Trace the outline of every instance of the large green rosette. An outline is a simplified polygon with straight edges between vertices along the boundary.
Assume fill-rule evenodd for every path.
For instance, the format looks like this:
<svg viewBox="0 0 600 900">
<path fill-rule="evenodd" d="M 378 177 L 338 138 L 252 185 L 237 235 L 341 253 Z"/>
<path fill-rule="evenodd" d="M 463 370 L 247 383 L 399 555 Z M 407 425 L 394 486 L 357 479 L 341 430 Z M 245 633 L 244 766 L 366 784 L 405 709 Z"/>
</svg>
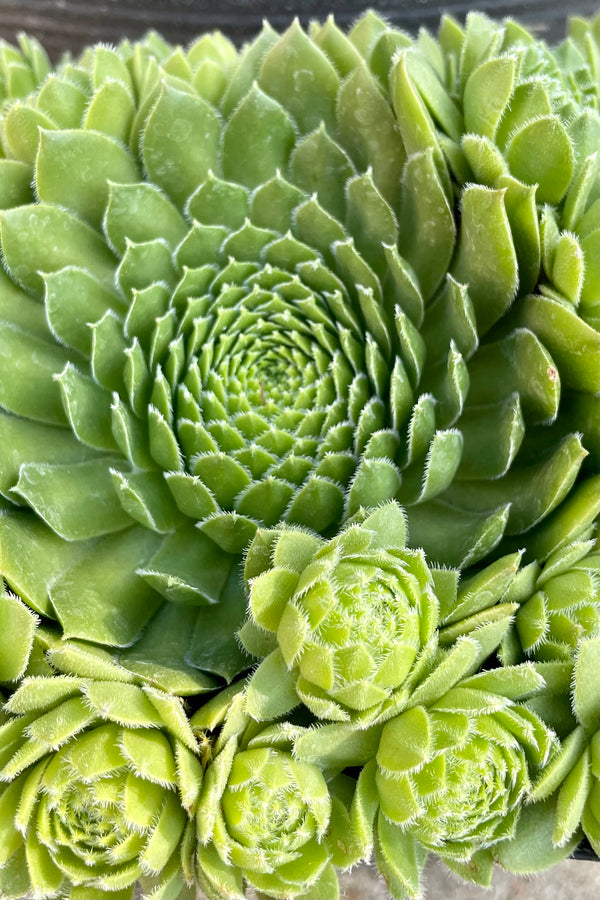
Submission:
<svg viewBox="0 0 600 900">
<path fill-rule="evenodd" d="M 412 41 L 369 12 L 346 37 L 331 20 L 305 34 L 296 22 L 280 37 L 269 27 L 239 55 L 220 34 L 203 37 L 184 51 L 152 35 L 137 44 L 92 48 L 48 74 L 22 98 L 9 101 L 2 114 L 0 242 L 5 270 L 0 287 L 0 487 L 7 513 L 0 519 L 1 570 L 6 581 L 35 611 L 58 621 L 67 636 L 122 648 L 143 668 L 159 653 L 163 667 L 185 672 L 180 692 L 202 691 L 236 675 L 247 663 L 232 637 L 245 615 L 237 563 L 258 528 L 286 522 L 331 538 L 360 508 L 395 500 L 406 506 L 411 545 L 445 566 L 469 565 L 516 547 L 597 468 L 597 352 L 593 247 L 598 187 L 593 143 L 598 124 L 594 45 L 584 22 L 565 46 L 553 52 L 516 27 L 470 15 L 464 29 L 445 18 L 438 38 Z M 491 109 L 489 121 L 480 121 L 474 109 Z"/>
</svg>

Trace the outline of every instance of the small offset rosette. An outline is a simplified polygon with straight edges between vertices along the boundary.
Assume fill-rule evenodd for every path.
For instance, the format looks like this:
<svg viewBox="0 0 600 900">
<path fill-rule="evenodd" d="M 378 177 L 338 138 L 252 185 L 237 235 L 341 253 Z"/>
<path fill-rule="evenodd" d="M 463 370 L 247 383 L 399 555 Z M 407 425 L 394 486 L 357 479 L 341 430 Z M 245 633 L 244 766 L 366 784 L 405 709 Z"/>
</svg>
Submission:
<svg viewBox="0 0 600 900">
<path fill-rule="evenodd" d="M 460 677 L 471 638 L 460 641 L 415 689 L 404 710 L 383 723 L 352 733 L 347 725 L 331 724 L 308 730 L 295 738 L 295 755 L 301 760 L 336 770 L 351 765 L 362 765 L 350 811 L 349 830 L 364 855 L 374 848 L 378 865 L 394 897 L 418 897 L 421 893 L 421 874 L 429 851 L 439 855 L 450 869 L 470 881 L 489 887 L 497 847 L 512 839 L 536 775 L 540 773 L 557 741 L 551 729 L 521 701 L 537 694 L 545 683 L 541 675 L 529 664 Z"/>
<path fill-rule="evenodd" d="M 197 830 L 196 869 L 198 882 L 207 895 L 222 900 L 243 900 L 250 885 L 266 897 L 315 899 L 340 897 L 336 866 L 347 868 L 359 861 L 360 849 L 348 834 L 349 808 L 356 785 L 348 776 L 324 772 L 318 766 L 295 759 L 292 751 L 294 734 L 305 730 L 287 721 L 258 725 L 245 710 L 244 682 L 227 689 L 211 700 L 193 716 L 191 722 L 202 746 L 205 769 L 196 815 Z"/>
<path fill-rule="evenodd" d="M 540 663 L 535 666 L 547 681 L 546 688 L 527 704 L 553 723 L 561 742 L 555 746 L 547 764 L 534 781 L 530 795 L 531 804 L 524 811 L 513 840 L 499 848 L 499 861 L 509 870 L 524 874 L 547 868 L 568 857 L 585 836 L 596 854 L 600 856 L 600 811 L 598 806 L 600 789 L 600 732 L 598 726 L 598 710 L 600 706 L 600 685 L 598 679 L 598 655 L 600 651 L 600 640 L 597 636 L 581 639 L 574 652 L 573 659 Z"/>
<path fill-rule="evenodd" d="M 248 584 L 250 619 L 240 632 L 240 640 L 252 654 L 266 657 L 251 678 L 247 690 L 247 710 L 259 720 L 275 718 L 302 702 L 321 719 L 366 722 L 382 713 L 408 676 L 421 649 L 432 637 L 438 623 L 439 607 L 423 552 L 406 549 L 405 513 L 392 502 L 360 518 L 327 543 L 311 533 L 291 527 L 259 531 L 248 551 L 245 571 Z"/>
<path fill-rule="evenodd" d="M 37 897 L 63 896 L 83 900 L 101 891 L 103 897 L 131 898 L 138 880 L 146 898 L 175 897 L 193 880 L 194 818 L 202 777 L 197 742 L 178 698 L 155 688 L 138 686 L 132 674 L 92 650 L 57 643 L 57 652 L 49 655 L 56 670 L 63 660 L 66 675 L 47 666 L 48 673 L 25 676 L 4 706 L 0 738 L 0 887 L 3 897 L 17 898 L 31 891 Z"/>
</svg>

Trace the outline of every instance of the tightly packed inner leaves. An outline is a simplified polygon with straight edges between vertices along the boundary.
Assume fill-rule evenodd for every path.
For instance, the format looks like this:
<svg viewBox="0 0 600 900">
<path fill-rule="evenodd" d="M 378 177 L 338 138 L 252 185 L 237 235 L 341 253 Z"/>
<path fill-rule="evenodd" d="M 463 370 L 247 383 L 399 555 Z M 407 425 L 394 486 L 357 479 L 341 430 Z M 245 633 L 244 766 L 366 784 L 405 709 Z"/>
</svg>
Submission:
<svg viewBox="0 0 600 900">
<path fill-rule="evenodd" d="M 238 50 L 219 32 L 175 48 L 153 32 L 140 42 L 94 46 L 53 66 L 35 39 L 0 46 L 0 636 L 0 897 L 131 899 L 138 884 L 147 900 L 194 898 L 199 886 L 210 900 L 258 897 L 333 900 L 339 896 L 337 872 L 373 858 L 394 897 L 420 897 L 429 853 L 467 880 L 488 887 L 495 863 L 524 874 L 551 867 L 584 841 L 600 855 L 599 609 L 600 329 L 599 20 L 571 19 L 564 43 L 552 49 L 512 20 L 442 18 L 437 34 L 409 35 L 368 11 L 346 35 L 331 18 L 277 34 L 267 23 L 254 41 Z"/>
</svg>

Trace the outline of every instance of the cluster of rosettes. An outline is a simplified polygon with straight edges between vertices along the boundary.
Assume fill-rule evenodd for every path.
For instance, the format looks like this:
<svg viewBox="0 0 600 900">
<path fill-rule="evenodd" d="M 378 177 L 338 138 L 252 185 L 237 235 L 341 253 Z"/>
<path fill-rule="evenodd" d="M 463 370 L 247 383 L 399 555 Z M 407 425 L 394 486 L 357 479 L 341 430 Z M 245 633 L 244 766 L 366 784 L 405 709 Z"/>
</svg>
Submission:
<svg viewBox="0 0 600 900">
<path fill-rule="evenodd" d="M 289 525 L 258 532 L 246 557 L 250 617 L 240 634 L 258 656 L 278 644 L 252 676 L 220 691 L 189 719 L 179 698 L 160 686 L 164 672 L 135 671 L 92 643 L 61 639 L 12 594 L 0 598 L 1 619 L 10 627 L 0 637 L 3 682 L 17 685 L 4 705 L 0 730 L 1 890 L 11 899 L 33 889 L 42 896 L 62 895 L 81 900 L 98 888 L 106 898 L 130 898 L 136 881 L 150 900 L 176 900 L 187 885 L 200 884 L 209 897 L 243 900 L 248 884 L 273 898 L 338 896 L 336 867 L 349 868 L 375 851 L 377 863 L 395 897 L 419 896 L 424 860 L 432 850 L 454 871 L 479 884 L 489 884 L 496 858 L 515 871 L 533 871 L 566 857 L 584 834 L 599 848 L 594 789 L 598 777 L 595 662 L 598 638 L 579 641 L 575 666 L 564 660 L 479 670 L 483 661 L 508 637 L 518 602 L 508 600 L 523 573 L 520 552 L 501 558 L 459 585 L 458 570 L 428 568 L 421 553 L 406 549 L 403 510 L 390 504 L 354 522 L 328 542 Z M 522 835 L 530 801 L 534 815 L 553 825 L 533 856 Z M 275 588 L 288 574 L 295 587 L 282 594 Z M 381 616 L 374 622 L 366 598 L 374 597 Z"/>
<path fill-rule="evenodd" d="M 465 566 L 490 557 L 500 540 L 534 530 L 597 467 L 598 215 L 596 49 L 590 28 L 577 21 L 567 42 L 553 52 L 517 26 L 470 14 L 464 28 L 446 17 L 436 40 L 423 32 L 416 42 L 368 12 L 346 37 L 331 19 L 304 32 L 296 22 L 280 37 L 269 26 L 239 54 L 219 33 L 174 50 L 154 34 L 141 43 L 94 47 L 51 72 L 36 42 L 24 40 L 22 51 L 3 49 L 5 101 L 2 117 L 0 246 L 5 270 L 0 291 L 1 488 L 8 514 L 0 521 L 3 577 L 27 604 L 60 623 L 66 635 L 126 648 L 161 614 L 161 630 L 190 635 L 183 655 L 211 684 L 244 668 L 231 636 L 243 618 L 243 599 L 228 576 L 258 527 L 292 523 L 329 537 L 362 508 L 394 499 L 406 506 L 412 544 L 440 564 Z M 217 616 L 223 634 L 220 651 L 207 652 L 204 635 Z"/>
<path fill-rule="evenodd" d="M 549 865 L 570 854 L 584 830 L 595 848 L 599 838 L 592 790 L 597 767 L 592 708 L 597 705 L 598 679 L 591 669 L 596 643 L 598 606 L 586 581 L 579 606 L 589 608 L 589 621 L 577 631 L 577 617 L 565 618 L 574 645 L 557 644 L 548 637 L 541 663 L 509 665 L 506 657 L 529 601 L 523 602 L 523 585 L 540 576 L 538 563 L 521 566 L 522 552 L 506 555 L 460 583 L 457 569 L 429 568 L 421 555 L 405 548 L 405 520 L 401 509 L 390 503 L 350 524 L 328 543 L 289 525 L 257 532 L 246 558 L 250 618 L 240 631 L 241 642 L 255 655 L 266 657 L 250 678 L 241 698 L 245 711 L 264 727 L 276 746 L 288 741 L 296 758 L 331 774 L 359 766 L 363 767 L 344 818 L 351 858 L 337 864 L 349 865 L 375 851 L 378 865 L 394 897 L 420 896 L 422 868 L 429 851 L 437 853 L 454 872 L 488 887 L 496 858 L 510 869 L 525 872 Z M 527 802 L 549 801 L 544 814 L 551 826 L 537 853 L 521 847 L 520 817 Z M 544 569 L 558 577 L 565 567 L 552 561 L 588 555 L 592 541 L 579 541 L 551 554 Z M 478 671 L 499 647 L 505 665 L 488 671 Z M 305 706 L 315 715 L 317 727 L 305 727 Z M 378 627 L 370 620 L 373 607 L 378 608 Z M 573 578 L 590 570 L 573 568 Z M 550 528 L 538 536 L 550 540 Z M 581 719 L 573 720 L 571 705 Z"/>
<path fill-rule="evenodd" d="M 369 11 L 344 35 L 332 19 L 277 34 L 270 26 L 239 52 L 218 32 L 176 49 L 153 33 L 137 43 L 93 47 L 53 68 L 35 40 L 0 48 L 0 574 L 12 593 L 0 594 L 0 682 L 6 701 L 0 713 L 0 894 L 130 899 L 137 881 L 150 900 L 174 900 L 201 885 L 209 898 L 242 900 L 249 885 L 268 898 L 337 898 L 337 871 L 374 855 L 394 897 L 419 896 L 424 858 L 435 851 L 457 874 L 488 885 L 495 860 L 515 871 L 535 871 L 567 856 L 584 835 L 599 853 L 598 633 L 599 331 L 600 140 L 598 21 L 572 20 L 568 40 L 552 50 L 515 23 L 470 13 L 464 26 L 444 16 L 436 39 L 423 30 L 415 40 Z"/>
</svg>

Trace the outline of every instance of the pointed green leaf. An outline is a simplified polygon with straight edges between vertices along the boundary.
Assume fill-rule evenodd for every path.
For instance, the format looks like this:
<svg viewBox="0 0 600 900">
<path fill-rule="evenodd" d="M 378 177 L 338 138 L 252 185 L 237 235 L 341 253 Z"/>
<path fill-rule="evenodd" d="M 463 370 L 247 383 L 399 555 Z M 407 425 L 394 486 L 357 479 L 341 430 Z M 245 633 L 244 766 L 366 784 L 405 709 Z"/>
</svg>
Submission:
<svg viewBox="0 0 600 900">
<path fill-rule="evenodd" d="M 235 108 L 250 89 L 257 76 L 261 64 L 267 51 L 278 39 L 278 33 L 265 21 L 262 29 L 253 42 L 246 47 L 232 76 L 222 101 L 224 114 L 230 116 Z"/>
<path fill-rule="evenodd" d="M 166 485 L 162 473 L 154 471 L 146 472 L 124 472 L 116 468 L 111 468 L 109 474 L 112 480 L 112 487 L 124 512 L 147 528 L 159 533 L 164 534 L 174 529 L 181 521 L 181 516 Z"/>
<path fill-rule="evenodd" d="M 377 819 L 376 832 L 376 859 L 381 872 L 396 896 L 418 897 L 420 890 L 420 878 L 422 866 L 417 850 L 415 838 L 408 832 L 400 827 L 391 823 L 386 816 L 380 813 Z"/>
<path fill-rule="evenodd" d="M 567 842 L 579 826 L 590 789 L 590 755 L 589 748 L 586 748 L 580 758 L 563 783 L 558 794 L 553 835 L 553 841 L 556 846 L 562 846 Z"/>
<path fill-rule="evenodd" d="M 483 62 L 473 70 L 465 84 L 463 101 L 465 120 L 465 130 L 478 133 L 493 140 L 497 128 L 512 93 L 516 64 L 512 56 L 502 56 Z"/>
<path fill-rule="evenodd" d="M 517 318 L 518 324 L 532 330 L 548 350 L 557 365 L 563 385 L 581 391 L 596 393 L 600 390 L 600 382 L 598 373 L 600 366 L 600 336 L 573 311 L 563 304 L 543 296 L 528 296 L 518 305 Z"/>
<path fill-rule="evenodd" d="M 7 112 L 4 128 L 5 132 L 5 139 L 12 153 L 17 159 L 22 160 L 32 166 L 34 165 L 42 129 L 51 129 L 56 127 L 54 122 L 43 111 L 16 101 Z"/>
<path fill-rule="evenodd" d="M 360 65 L 346 80 L 339 91 L 336 114 L 338 128 L 343 146 L 348 150 L 359 171 L 372 167 L 374 182 L 383 197 L 395 209 L 399 196 L 399 175 L 406 159 L 405 150 L 393 112 L 375 80 L 365 65 Z"/>
<path fill-rule="evenodd" d="M 18 482 L 20 464 L 31 462 L 44 462 L 49 457 L 66 462 L 80 462 L 95 455 L 93 451 L 79 443 L 70 432 L 66 429 L 0 413 L 0 492 L 10 499 L 14 499 L 9 491 Z"/>
<path fill-rule="evenodd" d="M 187 223 L 165 194 L 153 185 L 143 182 L 138 182 L 132 184 L 110 183 L 104 226 L 107 237 L 115 251 L 121 255 L 126 251 L 127 239 L 137 243 L 141 243 L 162 237 L 173 249 L 187 234 Z"/>
<path fill-rule="evenodd" d="M 134 99 L 130 90 L 121 82 L 106 80 L 95 93 L 87 108 L 83 124 L 85 129 L 102 133 L 124 144 L 128 143 L 130 133 L 136 109 Z"/>
<path fill-rule="evenodd" d="M 199 97 L 178 90 L 164 83 L 157 102 L 149 116 L 143 134 L 141 145 L 141 155 L 150 179 L 167 193 L 180 208 L 188 198 L 205 178 L 210 169 L 215 168 L 221 131 L 218 116 L 214 109 Z"/>
<path fill-rule="evenodd" d="M 138 777 L 154 784 L 169 788 L 175 787 L 176 781 L 176 768 L 171 745 L 166 735 L 157 728 L 143 728 L 123 728 L 121 737 L 120 748 L 130 764 L 130 770 L 135 773 Z"/>
<path fill-rule="evenodd" d="M 502 505 L 493 511 L 479 512 L 459 508 L 455 505 L 435 499 L 426 503 L 407 508 L 407 514 L 410 546 L 424 548 L 427 555 L 431 560 L 448 566 L 464 566 L 485 557 L 501 538 L 505 531 L 509 510 L 509 504 Z M 453 536 L 452 546 L 449 545 L 447 537 L 450 532 Z"/>
<path fill-rule="evenodd" d="M 471 387 L 468 399 L 469 406 L 479 406 L 494 403 L 518 391 L 525 420 L 533 424 L 549 424 L 556 418 L 560 399 L 560 379 L 554 360 L 544 345 L 533 332 L 525 328 L 519 328 L 500 340 L 481 347 L 470 361 L 469 368 Z"/>
<path fill-rule="evenodd" d="M 16 327 L 0 321 L 0 403 L 7 410 L 30 419 L 54 425 L 65 425 L 67 420 L 61 400 L 59 388 L 54 382 L 53 375 L 63 370 L 69 358 L 67 352 L 61 347 L 27 333 Z"/>
<path fill-rule="evenodd" d="M 499 478 L 508 472 L 520 447 L 525 434 L 525 428 L 519 395 L 515 393 L 508 396 L 502 403 L 485 406 L 479 406 L 464 410 L 460 418 L 460 429 L 464 439 L 463 452 L 456 478 L 479 479 Z"/>
<path fill-rule="evenodd" d="M 285 110 L 270 96 L 265 93 L 255 84 L 237 108 L 225 126 L 223 133 L 223 172 L 225 177 L 231 181 L 253 188 L 265 183 L 280 170 L 285 171 L 288 159 L 295 142 L 294 127 Z"/>
<path fill-rule="evenodd" d="M 536 118 L 527 122 L 512 134 L 505 149 L 505 155 L 513 175 L 525 184 L 538 184 L 537 202 L 557 205 L 565 194 L 574 173 L 574 150 L 570 139 L 558 116 L 550 115 Z"/>
<path fill-rule="evenodd" d="M 598 654 L 600 649 L 600 638 L 582 640 L 578 648 L 575 665 L 575 678 L 573 694 L 573 702 L 574 712 L 578 720 L 584 727 L 588 733 L 593 733 L 598 728 L 598 719 L 599 691 L 597 673 Z"/>
<path fill-rule="evenodd" d="M 335 102 L 340 82 L 335 70 L 327 58 L 302 30 L 297 19 L 285 33 L 267 52 L 262 63 L 258 80 L 260 87 L 283 106 L 293 118 L 302 134 L 308 134 L 323 121 L 330 130 L 334 122 Z"/>
<path fill-rule="evenodd" d="M 287 713 L 301 703 L 294 687 L 294 678 L 283 658 L 281 651 L 277 649 L 264 659 L 254 672 L 246 690 L 246 711 L 257 721 L 269 721 Z"/>
<path fill-rule="evenodd" d="M 45 291 L 45 304 L 50 327 L 60 342 L 81 352 L 89 357 L 92 349 L 92 331 L 88 323 L 97 322 L 110 310 L 119 311 L 121 307 L 121 301 L 83 269 L 70 266 L 55 272 L 44 275 Z"/>
<path fill-rule="evenodd" d="M 536 802 L 547 799 L 554 793 L 577 763 L 586 745 L 588 739 L 585 730 L 582 726 L 578 726 L 565 738 L 559 750 L 555 753 L 541 773 L 531 791 L 531 799 Z"/>
<path fill-rule="evenodd" d="M 404 167 L 402 178 L 402 197 L 400 207 L 400 245 L 402 253 L 416 272 L 425 302 L 430 299 L 445 275 L 453 253 L 455 238 L 455 228 L 454 217 L 438 175 L 432 150 L 412 155 Z"/>
<path fill-rule="evenodd" d="M 419 769 L 423 764 L 429 760 L 432 738 L 430 722 L 427 712 L 423 707 L 416 706 L 390 720 L 384 725 L 379 744 L 376 757 L 378 766 L 388 773 L 404 773 Z"/>
<path fill-rule="evenodd" d="M 52 529 L 66 540 L 80 540 L 120 530 L 128 526 L 131 520 L 120 505 L 112 486 L 109 466 L 117 462 L 112 457 L 69 464 L 28 463 L 22 466 L 17 484 L 14 491 L 25 500 Z"/>
<path fill-rule="evenodd" d="M 96 449 L 114 452 L 118 450 L 111 428 L 111 398 L 109 392 L 97 384 L 94 380 L 78 371 L 72 364 L 68 363 L 60 374 L 53 376 L 59 385 L 64 406 L 73 432 L 80 441 Z"/>
<path fill-rule="evenodd" d="M 218 602 L 232 564 L 232 559 L 204 535 L 194 527 L 181 529 L 166 537 L 161 547 L 148 562 L 146 567 L 138 569 L 138 574 L 156 590 L 172 602 L 199 605 Z"/>
<path fill-rule="evenodd" d="M 70 79 L 68 75 L 51 72 L 42 85 L 37 96 L 37 107 L 50 116 L 59 127 L 66 128 L 79 128 L 88 98 L 80 86 Z"/>
<path fill-rule="evenodd" d="M 507 527 L 507 534 L 517 534 L 530 528 L 544 518 L 566 497 L 573 486 L 586 454 L 578 435 L 571 435 L 563 440 L 548 456 L 522 467 L 513 466 L 507 474 L 496 480 L 485 483 L 480 481 L 455 481 L 449 488 L 444 498 L 452 503 L 456 503 L 458 507 L 480 512 L 491 509 L 503 502 L 511 504 Z"/>
<path fill-rule="evenodd" d="M 185 696 L 198 694 L 216 689 L 217 681 L 187 663 L 186 659 L 196 621 L 196 608 L 166 603 L 161 607 L 145 629 L 141 638 L 121 654 L 120 659 L 127 668 L 149 683 L 178 696 Z"/>
<path fill-rule="evenodd" d="M 180 802 L 174 792 L 170 791 L 166 794 L 165 802 L 162 810 L 140 859 L 141 866 L 148 873 L 157 874 L 162 871 L 177 848 L 186 823 L 185 813 L 181 808 Z"/>
<path fill-rule="evenodd" d="M 462 212 L 457 252 L 452 268 L 452 273 L 457 280 L 469 284 L 469 295 L 475 310 L 479 335 L 485 333 L 505 312 L 514 298 L 518 285 L 518 264 L 504 200 L 505 189 L 493 190 L 480 185 L 466 187 L 462 196 Z M 483 221 L 485 228 L 480 228 Z"/>
<path fill-rule="evenodd" d="M 459 284 L 452 276 L 448 275 L 442 289 L 432 303 L 428 306 L 421 331 L 421 335 L 426 345 L 428 362 L 432 364 L 446 358 L 450 346 L 452 341 L 465 359 L 469 359 L 477 348 L 478 338 L 473 305 L 470 299 L 467 286 Z"/>
<path fill-rule="evenodd" d="M 48 596 L 50 586 L 56 578 L 65 568 L 78 562 L 89 549 L 87 542 L 66 542 L 37 518 L 31 511 L 23 512 L 19 511 L 0 517 L 0 570 L 10 587 L 35 610 L 52 618 L 56 617 Z"/>
<path fill-rule="evenodd" d="M 411 703 L 431 703 L 441 697 L 452 687 L 460 681 L 469 670 L 476 657 L 478 647 L 475 639 L 471 637 L 460 637 L 454 646 L 447 651 L 431 674 L 415 688 L 411 697 Z"/>
<path fill-rule="evenodd" d="M 0 636 L 0 682 L 14 681 L 22 675 L 27 665 L 33 642 L 37 620 L 35 616 L 18 598 L 3 592 L 0 596 L 0 608 L 3 627 Z"/>
<path fill-rule="evenodd" d="M 198 668 L 221 676 L 229 681 L 238 673 L 249 667 L 249 657 L 241 649 L 235 635 L 246 617 L 246 601 L 244 593 L 240 586 L 241 580 L 240 572 L 235 566 L 230 574 L 219 603 L 210 607 L 199 608 L 190 651 L 187 658 L 190 663 Z"/>
<path fill-rule="evenodd" d="M 126 345 L 121 324 L 118 318 L 109 310 L 91 327 L 92 339 L 91 367 L 94 378 L 103 386 L 113 391 L 124 391 L 123 372 L 127 358 L 125 354 Z"/>
<path fill-rule="evenodd" d="M 126 248 L 116 273 L 117 282 L 129 302 L 135 289 L 140 291 L 157 282 L 163 282 L 172 287 L 175 280 L 175 270 L 171 252 L 165 240 L 159 238 L 154 240 L 138 243 L 126 240 Z"/>
<path fill-rule="evenodd" d="M 489 607 L 501 600 L 511 585 L 520 563 L 522 553 L 514 553 L 502 557 L 484 568 L 482 571 L 462 581 L 456 600 L 456 605 L 443 620 L 444 624 L 450 624 Z"/>
<path fill-rule="evenodd" d="M 0 209 L 6 209 L 32 203 L 34 199 L 31 187 L 32 172 L 30 166 L 20 160 L 2 159 L 0 163 Z"/>
<path fill-rule="evenodd" d="M 319 128 L 298 142 L 291 156 L 290 167 L 294 183 L 315 197 L 298 207 L 293 217 L 294 232 L 303 240 L 327 256 L 333 241 L 346 239 L 346 233 L 339 221 L 345 219 L 346 205 L 345 185 L 354 174 L 354 167 L 343 149 L 331 139 L 323 127 Z"/>
<path fill-rule="evenodd" d="M 576 833 L 561 848 L 555 847 L 553 840 L 553 830 L 557 800 L 551 798 L 525 807 L 521 811 L 514 836 L 509 840 L 503 841 L 496 845 L 495 851 L 500 864 L 509 871 L 521 874 L 535 873 L 550 868 L 568 857 L 580 841 L 580 833 Z"/>
</svg>

